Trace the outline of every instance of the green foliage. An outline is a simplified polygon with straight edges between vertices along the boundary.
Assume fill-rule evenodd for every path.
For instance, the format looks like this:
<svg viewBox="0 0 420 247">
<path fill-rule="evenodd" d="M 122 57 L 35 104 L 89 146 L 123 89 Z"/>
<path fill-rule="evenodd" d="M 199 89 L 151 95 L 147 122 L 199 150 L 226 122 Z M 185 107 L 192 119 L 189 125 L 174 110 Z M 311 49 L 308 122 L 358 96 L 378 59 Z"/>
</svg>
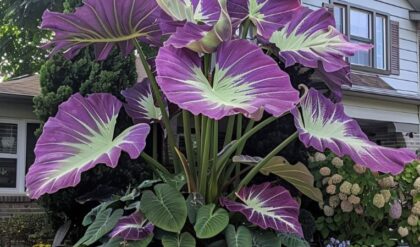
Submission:
<svg viewBox="0 0 420 247">
<path fill-rule="evenodd" d="M 283 246 L 281 241 L 276 235 L 276 234 L 270 231 L 266 231 L 254 230 L 252 233 L 252 246 L 255 247 L 274 247 Z M 294 246 L 297 247 L 299 246 Z"/>
<path fill-rule="evenodd" d="M 405 202 L 410 196 L 411 187 L 417 175 L 416 162 L 407 166 L 402 174 L 396 177 L 371 171 L 356 164 L 347 158 L 341 159 L 331 154 L 323 155 L 318 153 L 312 158 L 311 167 L 316 179 L 316 185 L 323 190 L 325 202 L 320 205 L 325 215 L 317 218 L 316 225 L 318 231 L 324 240 L 333 237 L 342 241 L 347 240 L 351 241 L 352 246 L 395 246 L 398 239 L 403 239 L 398 232 L 399 226 L 407 226 L 406 222 L 413 204 Z M 391 206 L 395 200 L 402 201 L 403 209 L 403 216 L 399 219 L 393 219 L 390 215 Z M 416 235 L 417 229 L 410 234 L 404 239 L 414 245 L 418 244 Z"/>
<path fill-rule="evenodd" d="M 32 214 L 28 215 L 21 215 L 1 220 L 0 221 L 0 246 L 9 246 L 10 241 L 20 241 L 27 245 L 33 245 L 37 243 L 44 242 L 44 243 L 54 237 L 54 231 L 50 223 L 46 217 L 42 214 Z"/>
<path fill-rule="evenodd" d="M 227 245 L 229 247 L 252 247 L 252 235 L 250 230 L 244 226 L 239 226 L 236 230 L 234 225 L 230 225 L 226 228 L 225 233 L 225 234 Z"/>
<path fill-rule="evenodd" d="M 123 209 L 118 209 L 113 211 L 112 207 L 98 212 L 96 217 L 92 224 L 87 229 L 83 238 L 76 243 L 75 247 L 82 245 L 90 245 L 96 242 L 110 231 L 116 224 L 123 214 Z"/>
<path fill-rule="evenodd" d="M 195 247 L 196 245 L 196 241 L 193 236 L 189 233 L 187 232 L 185 232 L 179 235 L 177 234 L 169 234 L 165 235 L 162 239 L 162 243 L 164 247 Z"/>
<path fill-rule="evenodd" d="M 167 184 L 159 184 L 154 187 L 154 193 L 151 191 L 145 191 L 142 196 L 140 204 L 141 210 L 145 215 L 147 219 L 151 221 L 153 224 L 162 229 L 171 232 L 175 232 L 179 233 L 183 227 L 186 221 L 187 215 L 187 209 L 185 200 L 181 193 L 174 188 Z"/>
<path fill-rule="evenodd" d="M 216 204 L 210 204 L 202 207 L 198 210 L 196 218 L 196 222 L 194 226 L 194 229 L 198 238 L 203 239 L 214 237 L 225 229 L 229 222 L 229 216 L 226 210 L 221 208 L 216 209 Z"/>
</svg>

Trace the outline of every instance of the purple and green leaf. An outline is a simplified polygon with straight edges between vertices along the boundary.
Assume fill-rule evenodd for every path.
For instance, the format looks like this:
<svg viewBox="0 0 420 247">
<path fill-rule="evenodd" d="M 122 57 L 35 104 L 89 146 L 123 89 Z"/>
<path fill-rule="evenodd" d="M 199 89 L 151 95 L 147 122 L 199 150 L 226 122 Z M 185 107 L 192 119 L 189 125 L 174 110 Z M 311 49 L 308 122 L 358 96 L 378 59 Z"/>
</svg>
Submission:
<svg viewBox="0 0 420 247">
<path fill-rule="evenodd" d="M 376 171 L 387 173 L 397 174 L 401 172 L 406 164 L 414 160 L 417 157 L 413 151 L 404 148 L 396 149 L 378 146 L 374 142 L 370 141 L 362 131 L 357 122 L 346 115 L 342 104 L 335 104 L 328 99 L 319 92 L 311 88 L 308 94 L 301 103 L 301 109 L 296 108 L 292 110 L 296 127 L 299 133 L 299 137 L 306 147 L 312 147 L 321 152 L 329 149 L 340 157 L 347 155 L 351 157 L 355 162 Z"/>
<path fill-rule="evenodd" d="M 132 118 L 135 123 L 150 123 L 154 121 L 160 121 L 162 117 L 162 113 L 159 107 L 156 106 L 154 98 L 151 90 L 150 81 L 147 79 L 142 80 L 144 81 L 135 84 L 134 86 L 123 91 L 120 93 L 124 96 L 127 103 L 123 105 L 128 115 Z"/>
<path fill-rule="evenodd" d="M 269 39 L 273 33 L 286 24 L 292 16 L 293 12 L 299 9 L 301 5 L 299 0 L 228 0 L 228 11 L 231 16 L 233 25 L 237 26 L 248 18 L 257 29 L 257 34 L 267 39 Z"/>
<path fill-rule="evenodd" d="M 248 220 L 250 222 L 264 229 L 270 228 L 280 232 L 298 234 L 299 236 L 303 236 L 302 228 L 298 220 L 299 212 L 299 205 L 291 196 L 289 192 L 281 186 L 273 186 L 268 182 L 258 185 L 254 185 L 242 188 L 236 195 L 242 202 L 236 202 L 223 197 L 220 200 L 221 205 L 225 206 L 230 212 L 238 212 L 244 215 Z"/>
<path fill-rule="evenodd" d="M 133 40 L 137 40 L 149 44 L 159 44 L 161 33 L 158 22 L 159 12 L 158 6 L 155 1 L 143 0 L 86 0 L 83 6 L 79 8 L 73 13 L 66 14 L 47 11 L 44 13 L 41 28 L 53 31 L 55 35 L 52 41 L 44 46 L 52 49 L 52 55 L 61 50 L 68 59 L 73 58 L 82 48 L 90 45 L 94 45 L 96 58 L 99 60 L 105 60 L 114 46 L 118 46 L 124 55 L 130 54 L 134 48 L 133 44 Z"/>
<path fill-rule="evenodd" d="M 146 124 L 137 124 L 127 129 L 114 139 L 114 131 L 118 114 L 122 105 L 118 99 L 110 94 L 93 94 L 85 98 L 79 94 L 75 94 L 67 101 L 60 105 L 57 115 L 48 120 L 38 141 L 35 150 L 36 158 L 26 177 L 26 185 L 29 196 L 35 199 L 46 193 L 54 193 L 60 189 L 77 185 L 80 181 L 82 172 L 86 171 L 101 163 L 113 168 L 117 165 L 121 152 L 126 151 L 132 159 L 137 158 L 145 147 L 145 140 L 151 128 Z"/>
<path fill-rule="evenodd" d="M 136 212 L 130 215 L 120 218 L 116 225 L 110 234 L 109 234 L 111 238 L 120 238 L 124 240 L 140 240 L 144 239 L 153 234 L 154 225 L 149 222 L 140 212 Z"/>
<path fill-rule="evenodd" d="M 258 46 L 246 40 L 236 40 L 222 43 L 217 49 L 216 60 L 213 78 L 211 82 L 206 78 L 202 70 L 201 59 L 197 54 L 186 49 L 176 49 L 172 47 L 161 48 L 156 60 L 157 68 L 158 82 L 167 99 L 182 108 L 191 112 L 195 115 L 201 114 L 217 120 L 229 115 L 242 114 L 248 117 L 254 117 L 262 109 L 275 116 L 279 116 L 293 108 L 298 100 L 298 92 L 291 85 L 288 74 L 282 71 L 271 57 L 264 54 Z"/>
</svg>

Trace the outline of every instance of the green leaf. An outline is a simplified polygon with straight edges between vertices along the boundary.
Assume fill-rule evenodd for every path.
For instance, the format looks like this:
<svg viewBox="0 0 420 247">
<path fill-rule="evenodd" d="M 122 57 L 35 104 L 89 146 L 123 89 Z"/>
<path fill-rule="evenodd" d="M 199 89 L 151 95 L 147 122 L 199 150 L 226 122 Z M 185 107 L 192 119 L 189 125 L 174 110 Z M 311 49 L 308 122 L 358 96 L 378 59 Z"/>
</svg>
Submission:
<svg viewBox="0 0 420 247">
<path fill-rule="evenodd" d="M 187 202 L 187 207 L 188 217 L 191 224 L 194 224 L 196 220 L 196 217 L 198 209 L 202 207 L 204 205 L 204 201 L 205 201 L 202 195 L 198 193 L 192 193 L 187 197 L 186 204 Z"/>
<path fill-rule="evenodd" d="M 153 235 L 150 235 L 144 239 L 141 240 L 128 242 L 128 244 L 124 247 L 145 247 L 149 246 L 149 245 L 153 239 Z"/>
<path fill-rule="evenodd" d="M 123 209 L 118 209 L 113 212 L 113 209 L 110 208 L 99 212 L 95 220 L 87 229 L 83 238 L 76 243 L 75 247 L 80 246 L 81 244 L 90 246 L 89 245 L 93 244 L 113 229 L 116 224 L 123 214 Z"/>
<path fill-rule="evenodd" d="M 180 235 L 172 234 L 168 234 L 163 237 L 162 240 L 163 247 L 195 247 L 196 245 L 196 241 L 195 239 L 190 233 L 186 232 Z"/>
<path fill-rule="evenodd" d="M 277 247 L 282 246 L 281 243 L 282 243 L 278 237 L 273 232 L 267 231 L 253 231 L 252 234 L 252 247 Z"/>
<path fill-rule="evenodd" d="M 179 233 L 183 227 L 185 223 L 187 216 L 187 209 L 185 200 L 181 193 L 177 190 L 171 186 L 167 184 L 159 184 L 154 187 L 155 194 L 151 191 L 144 191 L 142 196 L 140 205 L 141 211 L 145 214 L 146 218 L 152 222 L 156 226 L 164 230 L 171 232 L 175 232 Z"/>
<path fill-rule="evenodd" d="M 177 189 L 178 191 L 182 189 L 186 183 L 186 179 L 184 173 L 182 173 L 175 175 L 170 174 L 170 175 L 162 173 L 163 172 L 157 171 L 156 171 L 162 179 L 164 183 L 168 184 Z"/>
<path fill-rule="evenodd" d="M 265 175 L 273 174 L 276 175 L 290 183 L 300 191 L 311 199 L 319 202 L 323 202 L 323 196 L 321 190 L 314 186 L 314 178 L 312 174 L 305 165 L 300 162 L 292 166 L 284 157 L 278 156 L 274 156 L 259 172 Z M 249 165 L 254 165 L 258 163 L 262 158 L 242 155 L 233 157 L 233 162 L 243 163 Z"/>
<path fill-rule="evenodd" d="M 225 234 L 226 240 L 228 247 L 252 247 L 252 235 L 249 229 L 244 226 L 239 226 L 237 231 L 233 225 L 229 225 L 225 230 Z"/>
<path fill-rule="evenodd" d="M 283 245 L 287 247 L 308 247 L 310 246 L 308 242 L 300 237 L 296 235 L 283 233 L 278 233 L 277 235 Z"/>
<path fill-rule="evenodd" d="M 197 213 L 196 222 L 194 226 L 194 229 L 198 238 L 203 239 L 214 237 L 225 229 L 229 222 L 229 216 L 226 210 L 221 208 L 215 210 L 216 206 L 215 204 L 210 204 L 204 206 L 199 209 Z"/>
<path fill-rule="evenodd" d="M 104 202 L 100 204 L 94 208 L 87 214 L 86 215 L 83 220 L 82 225 L 85 226 L 92 224 L 98 214 L 104 210 L 113 203 L 116 201 L 113 201 L 115 200 L 111 201 Z"/>
</svg>

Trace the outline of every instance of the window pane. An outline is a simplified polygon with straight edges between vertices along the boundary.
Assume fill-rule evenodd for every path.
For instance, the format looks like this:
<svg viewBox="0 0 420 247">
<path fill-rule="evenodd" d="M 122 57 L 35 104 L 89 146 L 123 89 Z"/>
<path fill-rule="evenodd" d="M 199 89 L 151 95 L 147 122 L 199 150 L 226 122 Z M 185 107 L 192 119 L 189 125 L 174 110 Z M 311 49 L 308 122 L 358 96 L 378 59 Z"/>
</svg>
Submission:
<svg viewBox="0 0 420 247">
<path fill-rule="evenodd" d="M 17 160 L 15 159 L 8 159 L 0 158 L 0 188 L 16 188 Z"/>
<path fill-rule="evenodd" d="M 387 60 L 386 53 L 386 31 L 386 21 L 385 17 L 381 16 L 376 16 L 375 39 L 376 38 L 375 44 L 376 54 L 376 67 L 380 69 L 386 69 L 386 58 Z"/>
<path fill-rule="evenodd" d="M 16 154 L 17 152 L 17 124 L 0 123 L 0 153 L 11 154 Z"/>
<path fill-rule="evenodd" d="M 350 29 L 351 35 L 369 39 L 371 38 L 370 33 L 370 23 L 371 23 L 370 19 L 370 14 L 367 12 L 351 9 L 350 16 Z"/>
<path fill-rule="evenodd" d="M 33 123 L 29 123 L 28 125 L 27 123 L 27 128 L 26 147 L 26 172 L 27 172 L 29 168 L 33 163 L 35 159 L 35 156 L 34 151 L 37 139 L 36 135 L 35 137 L 35 132 L 40 126 L 39 124 Z"/>
<path fill-rule="evenodd" d="M 336 29 L 340 31 L 341 33 L 345 33 L 345 8 L 341 6 L 334 6 L 334 14 L 336 25 Z"/>
<path fill-rule="evenodd" d="M 350 57 L 350 62 L 353 64 L 365 66 L 371 66 L 370 56 L 370 52 L 368 51 L 359 51 L 361 52 L 357 52 L 353 57 Z M 364 42 L 360 42 L 352 40 L 353 43 L 362 43 Z"/>
</svg>

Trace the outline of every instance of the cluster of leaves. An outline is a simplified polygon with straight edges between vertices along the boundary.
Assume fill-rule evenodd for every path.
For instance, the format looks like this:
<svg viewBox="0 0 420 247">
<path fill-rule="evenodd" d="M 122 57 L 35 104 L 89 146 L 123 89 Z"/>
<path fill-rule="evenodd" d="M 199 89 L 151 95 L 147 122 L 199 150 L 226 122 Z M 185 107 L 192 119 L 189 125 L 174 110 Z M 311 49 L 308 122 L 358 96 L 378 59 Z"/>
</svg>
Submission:
<svg viewBox="0 0 420 247">
<path fill-rule="evenodd" d="M 54 231 L 51 224 L 46 217 L 42 214 L 30 214 L 26 215 L 19 215 L 4 219 L 0 221 L 0 246 L 9 246 L 11 241 L 18 241 L 26 245 L 32 245 L 50 240 L 54 237 Z"/>
<path fill-rule="evenodd" d="M 403 173 L 402 173 L 396 177 L 396 181 L 398 181 L 398 189 L 401 195 L 403 206 L 403 211 L 401 219 L 399 226 L 404 229 L 403 231 L 407 230 L 405 238 L 411 244 L 415 246 L 420 244 L 420 180 L 420 161 L 415 161 L 406 167 Z"/>
<path fill-rule="evenodd" d="M 316 179 L 316 186 L 322 189 L 324 196 L 324 203 L 320 203 L 320 207 L 323 211 L 323 215 L 316 219 L 317 229 L 323 239 L 335 238 L 344 241 L 349 240 L 353 246 L 363 246 L 367 245 L 382 246 L 395 246 L 399 239 L 403 239 L 400 233 L 401 222 L 406 221 L 401 211 L 401 198 L 410 193 L 409 188 L 398 189 L 405 185 L 396 182 L 401 178 L 410 176 L 410 172 L 416 162 L 406 167 L 402 175 L 395 177 L 389 175 L 371 171 L 355 163 L 347 157 L 341 159 L 330 153 L 326 155 L 320 153 L 316 153 L 311 159 L 310 166 Z M 409 239 L 410 244 L 416 243 Z M 411 210 L 410 206 L 408 208 L 404 210 Z M 416 234 L 412 234 L 417 238 Z"/>
<path fill-rule="evenodd" d="M 148 180 L 129 190 L 123 196 L 116 196 L 112 199 L 97 206 L 84 218 L 83 225 L 88 227 L 84 237 L 74 246 L 90 245 L 97 242 L 101 242 L 103 247 L 132 246 L 147 246 L 147 245 L 168 247 L 223 246 L 245 247 L 249 246 L 276 247 L 282 246 L 291 247 L 303 247 L 308 246 L 306 242 L 300 238 L 290 234 L 278 233 L 268 230 L 263 230 L 251 225 L 246 226 L 241 223 L 245 220 L 239 215 L 235 215 L 236 220 L 229 221 L 229 214 L 225 209 L 219 208 L 214 204 L 204 205 L 205 201 L 200 194 L 191 194 L 185 199 L 183 194 L 179 191 L 186 183 L 184 176 L 166 178 L 165 184 L 160 180 Z M 128 215 L 137 214 L 139 209 L 159 229 L 147 237 L 141 240 L 126 242 L 122 237 L 145 229 L 132 227 L 129 231 L 122 231 L 127 235 L 118 235 L 112 239 L 114 228 L 118 229 L 123 214 Z M 146 219 L 143 224 L 143 228 L 148 224 Z M 194 232 L 195 237 L 189 232 Z"/>
</svg>

